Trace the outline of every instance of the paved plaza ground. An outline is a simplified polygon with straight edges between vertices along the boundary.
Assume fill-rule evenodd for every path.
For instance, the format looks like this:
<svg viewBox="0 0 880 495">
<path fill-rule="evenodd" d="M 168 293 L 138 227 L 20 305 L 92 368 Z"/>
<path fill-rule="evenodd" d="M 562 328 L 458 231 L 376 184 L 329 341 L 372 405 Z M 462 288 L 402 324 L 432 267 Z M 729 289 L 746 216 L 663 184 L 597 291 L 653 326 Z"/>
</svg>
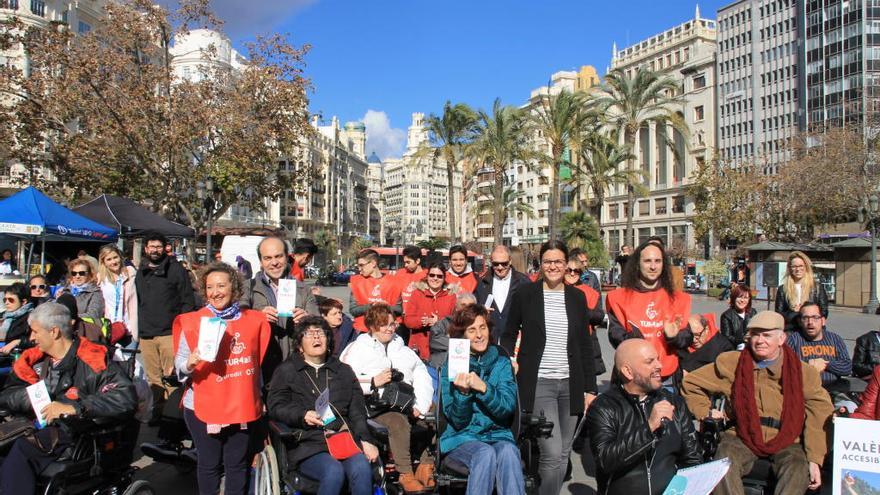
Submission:
<svg viewBox="0 0 880 495">
<path fill-rule="evenodd" d="M 157 494 L 197 494 L 196 473 L 182 474 L 170 466 L 153 463 L 150 458 L 142 457 L 135 464 L 142 469 L 138 472 L 138 478 L 148 479 L 154 484 Z M 831 307 L 828 328 L 838 333 L 844 338 L 851 353 L 857 337 L 869 330 L 878 328 L 880 317 L 863 314 L 855 309 Z M 587 449 L 583 454 L 577 453 L 573 454 L 572 459 L 574 466 L 572 480 L 564 486 L 562 494 L 586 495 L 595 493 L 596 486 L 592 458 Z M 703 295 L 693 295 L 693 311 L 701 313 L 712 312 L 719 316 L 727 307 L 726 303 Z M 347 308 L 349 297 L 348 287 L 326 287 L 321 289 L 324 295 L 340 299 Z M 606 366 L 610 371 L 613 355 L 613 350 L 608 342 L 605 330 L 600 328 L 600 341 Z M 141 441 L 151 441 L 155 436 L 155 429 L 144 426 L 141 436 Z M 601 389 L 609 384 L 610 372 L 599 377 Z M 767 301 L 755 301 L 755 308 L 760 311 L 767 308 Z M 830 488 L 830 480 L 825 480 L 824 488 Z M 135 457 L 141 457 L 139 452 Z"/>
</svg>

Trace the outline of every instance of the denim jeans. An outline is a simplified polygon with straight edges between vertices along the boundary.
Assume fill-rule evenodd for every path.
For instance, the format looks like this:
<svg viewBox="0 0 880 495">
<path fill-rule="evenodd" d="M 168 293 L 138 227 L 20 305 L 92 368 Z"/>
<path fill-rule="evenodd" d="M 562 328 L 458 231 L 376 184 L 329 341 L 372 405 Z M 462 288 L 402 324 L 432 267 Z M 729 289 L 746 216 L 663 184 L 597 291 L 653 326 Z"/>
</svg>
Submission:
<svg viewBox="0 0 880 495">
<path fill-rule="evenodd" d="M 492 493 L 493 488 L 497 487 L 497 493 L 507 495 L 524 495 L 524 484 L 519 449 L 512 442 L 502 441 L 491 444 L 478 441 L 469 441 L 452 450 L 448 455 L 452 458 L 468 466 L 469 472 L 466 495 L 483 495 Z"/>
<path fill-rule="evenodd" d="M 370 464 L 363 454 L 358 454 L 343 461 L 336 460 L 329 453 L 323 452 L 309 457 L 302 461 L 298 467 L 298 471 L 303 475 L 320 483 L 317 495 L 337 495 L 341 493 L 346 480 L 348 480 L 348 493 L 355 495 L 372 495 L 372 474 Z"/>
<path fill-rule="evenodd" d="M 537 414 L 544 413 L 547 420 L 553 422 L 554 426 L 550 437 L 539 439 L 538 443 L 540 452 L 539 463 L 539 473 L 541 480 L 539 495 L 558 495 L 562 486 L 571 450 L 572 443 L 578 417 L 570 414 L 569 379 L 550 379 L 538 377 L 533 411 Z M 583 398 L 579 397 L 575 399 L 582 404 Z"/>
</svg>

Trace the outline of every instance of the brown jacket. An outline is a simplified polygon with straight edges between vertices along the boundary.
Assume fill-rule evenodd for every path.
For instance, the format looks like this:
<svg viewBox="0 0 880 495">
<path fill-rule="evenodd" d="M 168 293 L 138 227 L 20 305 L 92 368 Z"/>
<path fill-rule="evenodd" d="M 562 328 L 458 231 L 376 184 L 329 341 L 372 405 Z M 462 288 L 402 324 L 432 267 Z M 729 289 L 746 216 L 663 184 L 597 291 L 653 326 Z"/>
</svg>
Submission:
<svg viewBox="0 0 880 495">
<path fill-rule="evenodd" d="M 730 398 L 740 351 L 732 351 L 721 354 L 714 363 L 702 367 L 690 373 L 684 378 L 682 392 L 689 408 L 696 418 L 701 419 L 708 415 L 710 407 L 710 399 L 713 395 L 722 394 Z M 819 373 L 812 366 L 802 365 L 806 419 L 802 439 L 808 460 L 821 465 L 828 448 L 828 428 L 833 408 L 829 395 L 822 387 Z M 756 405 L 760 416 L 780 419 L 783 405 L 781 378 L 782 370 L 782 356 L 777 362 L 764 369 L 755 368 Z M 777 429 L 762 425 L 765 442 L 771 439 L 778 433 Z M 727 415 L 732 417 L 732 407 L 728 399 Z"/>
</svg>

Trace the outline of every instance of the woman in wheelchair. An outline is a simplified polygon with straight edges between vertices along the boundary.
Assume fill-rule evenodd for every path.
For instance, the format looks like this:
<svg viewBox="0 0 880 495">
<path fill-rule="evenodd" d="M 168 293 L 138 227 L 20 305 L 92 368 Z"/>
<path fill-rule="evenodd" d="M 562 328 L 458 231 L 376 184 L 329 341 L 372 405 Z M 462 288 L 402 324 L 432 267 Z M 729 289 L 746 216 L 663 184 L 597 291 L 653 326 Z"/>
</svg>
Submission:
<svg viewBox="0 0 880 495">
<path fill-rule="evenodd" d="M 459 373 L 452 381 L 445 369 L 441 371 L 441 396 L 442 412 L 448 423 L 440 438 L 440 452 L 468 467 L 467 495 L 491 494 L 494 487 L 499 494 L 524 494 L 524 483 L 519 450 L 516 445 L 511 427 L 517 403 L 517 391 L 510 359 L 495 345 L 490 345 L 491 321 L 484 306 L 472 305 L 455 312 L 449 330 L 449 338 L 466 338 L 470 340 L 470 373 Z"/>
<path fill-rule="evenodd" d="M 414 351 L 406 346 L 401 337 L 396 334 L 397 325 L 390 307 L 384 304 L 373 304 L 365 314 L 365 324 L 370 332 L 362 334 L 342 352 L 340 359 L 353 369 L 361 385 L 363 394 L 371 397 L 373 420 L 388 428 L 390 448 L 397 469 L 400 474 L 399 481 L 404 491 L 410 493 L 422 492 L 434 487 L 433 466 L 427 451 L 422 452 L 419 466 L 414 472 L 411 457 L 411 422 L 428 412 L 431 405 L 434 391 L 432 380 L 425 365 Z"/>
<path fill-rule="evenodd" d="M 333 339 L 331 330 L 320 316 L 307 316 L 299 324 L 293 340 L 295 351 L 277 368 L 270 383 L 267 403 L 270 418 L 298 430 L 297 446 L 288 454 L 289 465 L 281 468 L 298 470 L 301 474 L 320 483 L 319 495 L 335 495 L 341 493 L 347 478 L 350 493 L 354 495 L 372 495 L 372 476 L 370 463 L 378 458 L 378 451 L 368 429 L 364 399 L 357 379 L 350 367 L 333 357 Z M 343 460 L 336 459 L 329 452 L 325 431 L 339 431 L 346 427 L 363 451 Z M 316 402 L 322 392 L 329 389 L 329 412 L 335 418 L 326 426 L 316 409 Z"/>
<path fill-rule="evenodd" d="M 201 292 L 207 304 L 200 310 L 179 315 L 174 321 L 172 329 L 177 377 L 188 387 L 183 397 L 184 419 L 193 439 L 197 454 L 197 475 L 200 494 L 215 494 L 219 492 L 221 476 L 225 474 L 225 494 L 244 494 L 248 486 L 249 469 L 253 455 L 262 445 L 266 430 L 261 420 L 263 409 L 261 394 L 260 366 L 271 338 L 271 331 L 265 316 L 259 311 L 239 308 L 238 301 L 242 295 L 243 281 L 235 268 L 223 263 L 213 263 L 201 271 L 199 278 Z"/>
<path fill-rule="evenodd" d="M 47 302 L 34 309 L 28 320 L 36 346 L 26 350 L 16 362 L 5 388 L 0 394 L 0 408 L 17 415 L 34 416 L 26 387 L 43 380 L 52 400 L 40 413 L 49 425 L 35 432 L 31 438 L 17 438 L 0 468 L 0 494 L 30 494 L 35 492 L 38 475 L 63 454 L 75 441 L 74 434 L 56 423 L 57 419 L 69 416 L 86 419 L 109 418 L 120 419 L 131 418 L 138 404 L 134 387 L 125 373 L 109 360 L 107 348 L 74 336 L 70 313 L 64 306 L 54 302 Z"/>
</svg>

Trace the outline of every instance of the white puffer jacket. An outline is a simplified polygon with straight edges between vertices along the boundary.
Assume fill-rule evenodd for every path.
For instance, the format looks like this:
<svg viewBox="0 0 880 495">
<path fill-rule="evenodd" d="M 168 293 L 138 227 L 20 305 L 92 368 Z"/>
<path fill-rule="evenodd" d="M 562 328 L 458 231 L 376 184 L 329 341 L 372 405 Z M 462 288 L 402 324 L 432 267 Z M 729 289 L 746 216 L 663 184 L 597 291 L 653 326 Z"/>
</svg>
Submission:
<svg viewBox="0 0 880 495">
<path fill-rule="evenodd" d="M 348 364 L 354 371 L 365 395 L 369 395 L 371 391 L 371 379 L 385 369 L 392 368 L 399 370 L 404 376 L 403 381 L 413 386 L 415 395 L 415 402 L 414 407 L 423 413 L 427 412 L 431 405 L 434 391 L 432 378 L 429 374 L 425 365 L 414 351 L 406 347 L 401 337 L 396 334 L 386 347 L 368 333 L 363 333 L 353 342 L 346 347 L 340 356 L 340 360 Z M 380 391 L 380 397 L 383 392 L 384 386 Z"/>
</svg>

